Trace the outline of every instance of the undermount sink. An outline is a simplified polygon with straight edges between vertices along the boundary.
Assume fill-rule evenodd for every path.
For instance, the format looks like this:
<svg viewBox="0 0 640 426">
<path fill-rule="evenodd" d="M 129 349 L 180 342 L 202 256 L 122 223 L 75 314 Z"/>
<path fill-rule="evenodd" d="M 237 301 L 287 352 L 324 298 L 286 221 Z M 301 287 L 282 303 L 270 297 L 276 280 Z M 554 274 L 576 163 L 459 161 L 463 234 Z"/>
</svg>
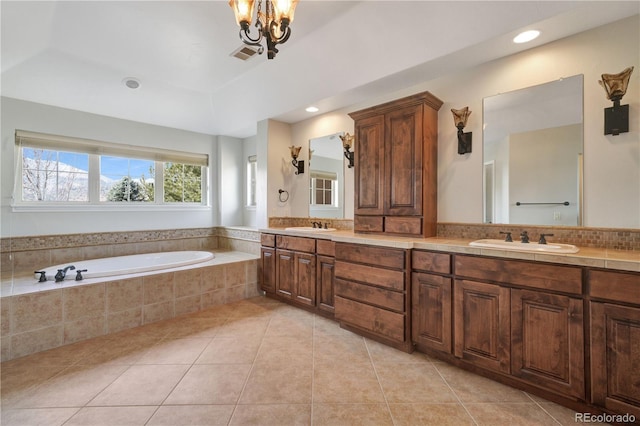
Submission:
<svg viewBox="0 0 640 426">
<path fill-rule="evenodd" d="M 316 228 L 309 226 L 301 226 L 299 227 L 289 227 L 285 228 L 285 231 L 292 231 L 311 232 L 325 232 L 336 231 L 336 228 Z"/>
<path fill-rule="evenodd" d="M 508 242 L 498 239 L 481 239 L 469 243 L 470 246 L 518 251 L 528 251 L 548 253 L 575 253 L 579 251 L 579 248 L 573 245 L 567 244 L 553 243 L 541 244 L 534 242 L 527 243 L 515 242 Z"/>
</svg>

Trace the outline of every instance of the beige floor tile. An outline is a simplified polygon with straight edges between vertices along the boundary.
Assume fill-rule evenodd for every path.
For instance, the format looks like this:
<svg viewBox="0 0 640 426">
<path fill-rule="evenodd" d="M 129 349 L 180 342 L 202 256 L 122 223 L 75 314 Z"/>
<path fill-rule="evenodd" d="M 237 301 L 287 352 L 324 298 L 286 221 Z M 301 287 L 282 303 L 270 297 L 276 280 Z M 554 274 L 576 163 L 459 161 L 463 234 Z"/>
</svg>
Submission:
<svg viewBox="0 0 640 426">
<path fill-rule="evenodd" d="M 389 403 L 446 402 L 458 402 L 458 399 L 440 376 L 438 372 L 431 363 L 414 364 L 403 364 L 401 369 L 396 363 L 376 363 L 376 370 L 385 395 Z"/>
<path fill-rule="evenodd" d="M 188 365 L 135 365 L 130 367 L 116 380 L 93 399 L 88 405 L 95 406 L 138 405 L 159 405 L 181 379 L 189 367 Z"/>
<path fill-rule="evenodd" d="M 17 402 L 28 396 L 38 387 L 57 374 L 67 368 L 62 366 L 41 366 L 37 364 L 29 365 L 25 362 L 18 365 L 7 366 L 3 362 L 1 370 L 1 381 L 0 386 L 1 404 L 3 409 L 14 407 Z"/>
<path fill-rule="evenodd" d="M 313 316 L 304 316 L 299 318 L 275 314 L 272 315 L 267 329 L 265 335 L 270 337 L 277 336 L 295 337 L 301 340 L 310 340 L 313 336 Z"/>
<path fill-rule="evenodd" d="M 241 404 L 275 404 L 279 403 L 306 404 L 311 404 L 312 378 L 312 369 L 310 364 L 306 363 L 299 364 L 292 362 L 288 362 L 283 364 L 278 364 L 272 365 L 268 368 L 259 365 L 255 365 L 246 384 L 239 402 Z"/>
<path fill-rule="evenodd" d="M 159 407 L 157 411 L 148 422 L 147 426 L 189 426 L 197 425 L 208 426 L 227 425 L 234 410 L 234 405 L 189 405 L 173 406 L 168 405 Z"/>
<path fill-rule="evenodd" d="M 256 357 L 260 344 L 260 339 L 250 335 L 246 336 L 230 337 L 215 337 L 208 345 L 196 360 L 196 364 L 252 364 Z"/>
<path fill-rule="evenodd" d="M 134 426 L 144 426 L 157 408 L 156 406 L 139 406 L 135 407 L 86 407 L 77 412 L 64 426 Z"/>
<path fill-rule="evenodd" d="M 133 365 L 152 347 L 161 340 L 155 337 L 150 337 L 145 335 L 115 340 L 111 340 L 98 350 L 87 357 L 78 362 L 79 365 L 104 365 L 108 364 L 119 365 Z"/>
<path fill-rule="evenodd" d="M 363 337 L 351 333 L 347 334 L 335 335 L 330 336 L 324 335 L 314 335 L 314 360 L 317 362 L 363 363 L 370 363 L 371 361 Z"/>
<path fill-rule="evenodd" d="M 94 367 L 84 366 L 74 366 L 66 369 L 40 385 L 22 399 L 16 402 L 16 407 L 23 408 L 68 407 L 74 407 L 83 406 L 120 376 L 128 368 L 124 366 L 98 366 Z"/>
<path fill-rule="evenodd" d="M 247 377 L 251 368 L 250 364 L 230 364 L 222 365 L 209 364 L 205 365 L 193 365 L 162 404 L 170 405 L 197 404 L 236 404 Z"/>
<path fill-rule="evenodd" d="M 497 382 L 448 364 L 437 361 L 434 365 L 448 384 L 463 403 L 470 402 L 532 402 L 525 392 Z"/>
<path fill-rule="evenodd" d="M 316 316 L 314 320 L 314 336 L 327 335 L 337 335 L 354 334 L 347 330 L 341 328 L 338 322 L 320 316 Z"/>
<path fill-rule="evenodd" d="M 557 425 L 558 424 L 554 419 L 535 403 L 465 403 L 464 405 L 478 425 L 501 426 Z"/>
<path fill-rule="evenodd" d="M 139 358 L 136 364 L 193 364 L 210 342 L 211 338 L 182 338 L 180 339 L 166 339 L 161 341 L 154 346 L 148 349 L 146 353 Z"/>
<path fill-rule="evenodd" d="M 335 403 L 331 404 L 313 404 L 313 426 L 343 426 L 368 425 L 375 426 L 394 425 L 386 404 L 342 404 Z"/>
<path fill-rule="evenodd" d="M 55 426 L 62 425 L 80 409 L 76 408 L 48 408 L 26 409 L 6 409 L 3 407 L 0 417 L 0 423 L 4 426 Z"/>
<path fill-rule="evenodd" d="M 261 404 L 259 405 L 237 405 L 230 423 L 230 425 L 246 425 L 269 426 L 307 425 L 311 424 L 311 404 Z"/>
<path fill-rule="evenodd" d="M 391 403 L 389 406 L 396 426 L 415 426 L 419 425 L 428 426 L 453 426 L 474 425 L 474 422 L 465 409 L 460 403 L 422 403 L 400 404 Z"/>
<path fill-rule="evenodd" d="M 226 318 L 210 317 L 212 318 L 188 316 L 184 318 L 178 318 L 171 322 L 167 327 L 166 338 L 212 338 L 216 336 L 219 329 L 226 323 Z"/>
<path fill-rule="evenodd" d="M 271 365 L 276 364 L 285 364 L 289 362 L 294 362 L 297 364 L 308 365 L 309 370 L 312 368 L 313 356 L 314 351 L 312 339 L 300 339 L 296 337 L 277 337 L 279 336 L 271 337 L 266 335 L 263 339 L 255 361 L 261 368 L 267 368 Z"/>
<path fill-rule="evenodd" d="M 572 410 L 554 403 L 543 400 L 537 403 L 559 423 L 566 426 L 579 424 L 578 420 L 577 422 L 576 412 Z M 607 425 L 607 423 L 597 422 L 589 422 L 588 425 L 598 426 Z M 581 412 L 580 415 L 585 414 Z"/>
<path fill-rule="evenodd" d="M 216 336 L 225 337 L 233 337 L 243 335 L 263 336 L 267 328 L 269 322 L 269 318 L 257 318 L 249 317 L 247 318 L 228 318 L 226 322 L 218 330 Z"/>
<path fill-rule="evenodd" d="M 347 364 L 340 362 L 315 362 L 314 376 L 313 397 L 314 403 L 380 403 L 385 401 L 373 367 L 370 363 Z"/>
<path fill-rule="evenodd" d="M 382 362 L 407 363 L 421 363 L 430 362 L 431 358 L 425 354 L 416 351 L 410 354 L 383 344 L 369 339 L 365 339 L 366 346 L 374 365 L 378 362 Z"/>
</svg>

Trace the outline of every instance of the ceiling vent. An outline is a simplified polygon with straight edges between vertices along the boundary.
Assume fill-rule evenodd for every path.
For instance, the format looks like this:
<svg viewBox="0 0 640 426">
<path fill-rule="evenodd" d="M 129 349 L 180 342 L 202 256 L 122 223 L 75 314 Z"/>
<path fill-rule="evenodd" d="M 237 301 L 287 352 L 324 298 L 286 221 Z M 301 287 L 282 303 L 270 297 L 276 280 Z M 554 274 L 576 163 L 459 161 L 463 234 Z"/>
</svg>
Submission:
<svg viewBox="0 0 640 426">
<path fill-rule="evenodd" d="M 255 55 L 258 54 L 258 49 L 250 46 L 244 45 L 242 45 L 237 49 L 230 54 L 230 56 L 232 56 L 242 60 L 245 61 L 249 59 Z"/>
</svg>

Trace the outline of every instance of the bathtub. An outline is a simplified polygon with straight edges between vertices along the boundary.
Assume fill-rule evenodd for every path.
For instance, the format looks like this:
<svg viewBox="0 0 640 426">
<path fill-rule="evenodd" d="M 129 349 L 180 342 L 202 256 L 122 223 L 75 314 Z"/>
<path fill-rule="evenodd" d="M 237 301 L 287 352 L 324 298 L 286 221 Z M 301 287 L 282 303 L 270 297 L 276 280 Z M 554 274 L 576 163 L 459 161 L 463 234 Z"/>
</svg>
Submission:
<svg viewBox="0 0 640 426">
<path fill-rule="evenodd" d="M 214 254 L 206 251 L 175 251 L 171 252 L 163 252 L 131 255 L 70 262 L 63 264 L 51 266 L 36 270 L 45 272 L 47 281 L 54 281 L 58 270 L 73 265 L 76 270 L 68 270 L 64 280 L 75 280 L 77 271 L 80 271 L 84 279 L 117 276 L 167 269 L 196 264 L 208 261 L 214 258 Z M 41 273 L 33 273 L 36 279 L 40 279 Z"/>
</svg>

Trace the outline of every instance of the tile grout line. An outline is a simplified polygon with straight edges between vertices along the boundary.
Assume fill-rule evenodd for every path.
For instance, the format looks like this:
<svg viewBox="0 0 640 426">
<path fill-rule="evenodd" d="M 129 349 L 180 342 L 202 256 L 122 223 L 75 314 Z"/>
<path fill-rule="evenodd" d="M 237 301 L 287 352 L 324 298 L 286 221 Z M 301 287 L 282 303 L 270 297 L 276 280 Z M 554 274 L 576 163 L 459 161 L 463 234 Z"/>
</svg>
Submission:
<svg viewBox="0 0 640 426">
<path fill-rule="evenodd" d="M 528 398 L 534 403 L 542 410 L 548 415 L 557 423 L 561 425 L 562 423 L 558 420 L 550 413 L 543 407 L 533 398 L 531 396 L 529 393 L 523 391 Z"/>
<path fill-rule="evenodd" d="M 254 369 L 256 365 L 256 361 L 264 342 L 264 339 L 268 330 L 271 325 L 271 322 L 273 313 L 271 312 L 269 315 L 269 320 L 266 328 L 260 339 L 260 345 L 259 345 L 255 355 L 249 371 L 245 379 L 242 387 L 228 421 L 226 425 L 230 425 L 232 421 L 236 411 L 238 405 L 243 395 L 249 380 Z"/>
<path fill-rule="evenodd" d="M 373 368 L 375 376 L 382 394 L 390 417 L 393 425 L 396 425 L 396 421 L 391 411 L 388 400 L 380 379 L 377 369 L 370 351 L 369 346 L 366 338 L 362 337 L 368 356 L 369 356 L 369 360 Z"/>
<path fill-rule="evenodd" d="M 455 391 L 450 385 L 446 379 L 442 374 L 433 361 L 431 361 L 431 363 L 434 368 L 446 385 L 451 391 L 465 411 L 469 416 L 476 426 L 480 425 L 479 424 Z"/>
</svg>

